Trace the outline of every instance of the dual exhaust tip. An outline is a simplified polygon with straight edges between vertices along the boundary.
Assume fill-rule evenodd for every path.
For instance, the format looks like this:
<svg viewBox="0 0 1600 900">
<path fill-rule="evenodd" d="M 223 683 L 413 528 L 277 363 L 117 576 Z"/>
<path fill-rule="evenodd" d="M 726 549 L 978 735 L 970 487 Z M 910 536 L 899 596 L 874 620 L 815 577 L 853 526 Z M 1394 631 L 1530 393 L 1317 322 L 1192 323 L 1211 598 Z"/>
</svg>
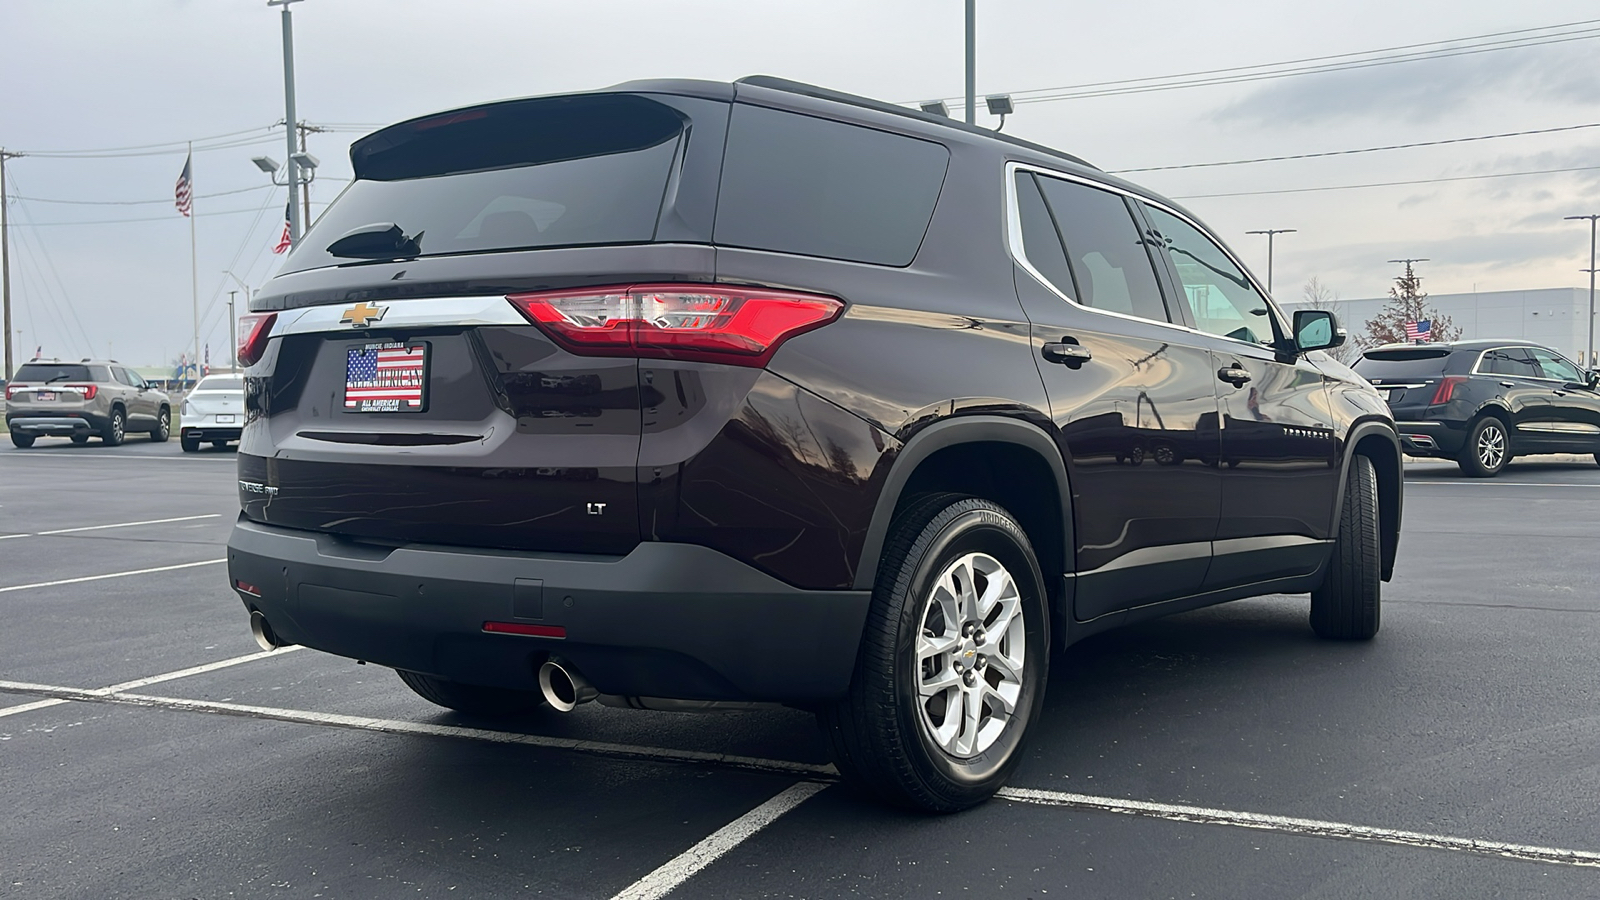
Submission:
<svg viewBox="0 0 1600 900">
<path fill-rule="evenodd" d="M 292 645 L 292 643 L 284 640 L 276 635 L 263 613 L 258 610 L 251 610 L 250 617 L 250 627 L 253 637 L 262 650 L 268 651 Z"/>
</svg>

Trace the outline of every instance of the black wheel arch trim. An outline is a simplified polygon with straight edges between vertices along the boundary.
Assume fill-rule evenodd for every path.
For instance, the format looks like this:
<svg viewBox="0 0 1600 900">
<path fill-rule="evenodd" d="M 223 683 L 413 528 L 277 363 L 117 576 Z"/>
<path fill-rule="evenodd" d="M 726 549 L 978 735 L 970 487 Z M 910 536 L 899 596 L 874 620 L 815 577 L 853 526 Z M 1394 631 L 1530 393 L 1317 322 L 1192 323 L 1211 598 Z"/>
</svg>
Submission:
<svg viewBox="0 0 1600 900">
<path fill-rule="evenodd" d="M 1351 467 L 1358 447 L 1371 440 L 1383 441 L 1393 453 L 1390 462 L 1365 453 L 1377 471 L 1379 486 L 1379 503 L 1382 556 L 1382 581 L 1392 580 L 1402 519 L 1404 474 L 1402 453 L 1397 430 L 1391 421 L 1383 419 L 1368 419 L 1356 422 L 1345 438 L 1345 453 L 1334 504 L 1329 535 L 1337 533 Z M 1384 469 L 1388 468 L 1387 479 Z"/>
<path fill-rule="evenodd" d="M 1074 562 L 1072 499 L 1065 462 L 1055 441 L 1042 428 L 1017 418 L 981 414 L 949 417 L 924 426 L 908 439 L 897 453 L 877 500 L 864 542 L 853 587 L 859 590 L 871 590 L 875 582 L 884 542 L 904 488 L 920 464 L 940 450 L 968 443 L 1006 443 L 1020 446 L 1038 455 L 1052 473 L 1060 502 L 1063 543 L 1061 559 L 1070 567 Z M 1044 576 L 1048 584 L 1062 574 L 1046 572 Z"/>
</svg>

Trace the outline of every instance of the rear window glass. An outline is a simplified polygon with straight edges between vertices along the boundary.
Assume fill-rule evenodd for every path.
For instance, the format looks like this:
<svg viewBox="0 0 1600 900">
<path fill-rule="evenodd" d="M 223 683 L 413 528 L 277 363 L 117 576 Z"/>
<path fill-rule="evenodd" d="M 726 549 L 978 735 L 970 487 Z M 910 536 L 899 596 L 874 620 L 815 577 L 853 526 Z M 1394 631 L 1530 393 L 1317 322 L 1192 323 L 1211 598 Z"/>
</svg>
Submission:
<svg viewBox="0 0 1600 900">
<path fill-rule="evenodd" d="M 226 376 L 212 376 L 204 379 L 196 386 L 195 391 L 243 391 L 243 377 L 236 375 L 228 375 Z"/>
<path fill-rule="evenodd" d="M 901 267 L 912 262 L 925 234 L 943 183 L 950 152 L 941 144 L 842 123 L 736 103 L 731 117 L 714 233 L 717 244 Z"/>
<path fill-rule="evenodd" d="M 1426 378 L 1438 376 L 1442 373 L 1450 356 L 1450 350 L 1429 348 L 1369 351 L 1353 366 L 1357 373 L 1368 379 L 1377 378 L 1385 381 L 1403 378 Z"/>
<path fill-rule="evenodd" d="M 18 368 L 13 377 L 14 382 L 92 381 L 89 366 L 73 364 L 27 363 Z"/>
<path fill-rule="evenodd" d="M 545 247 L 647 242 L 653 239 L 663 198 L 686 125 L 683 115 L 662 104 L 633 95 L 597 95 L 510 102 L 403 123 L 362 139 L 350 149 L 356 177 L 291 254 L 285 271 L 361 261 L 328 254 L 327 247 L 350 230 L 390 222 L 419 243 L 422 256 Z"/>
</svg>

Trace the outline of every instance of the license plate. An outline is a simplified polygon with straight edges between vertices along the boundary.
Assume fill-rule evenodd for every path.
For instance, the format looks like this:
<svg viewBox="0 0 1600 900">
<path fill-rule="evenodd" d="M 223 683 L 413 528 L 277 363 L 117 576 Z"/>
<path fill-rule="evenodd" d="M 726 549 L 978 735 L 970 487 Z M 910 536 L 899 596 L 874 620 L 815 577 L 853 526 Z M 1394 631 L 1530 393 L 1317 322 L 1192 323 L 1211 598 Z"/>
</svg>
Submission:
<svg viewBox="0 0 1600 900">
<path fill-rule="evenodd" d="M 235 416 L 232 414 L 220 414 L 216 416 L 216 421 L 220 424 L 233 424 L 235 421 Z"/>
<path fill-rule="evenodd" d="M 55 401 L 57 397 L 56 393 L 52 391 L 37 391 L 35 394 L 35 401 Z"/>
<path fill-rule="evenodd" d="M 427 342 L 391 342 L 348 346 L 344 407 L 349 412 L 421 412 L 425 410 L 427 395 L 427 368 L 428 346 Z"/>
</svg>

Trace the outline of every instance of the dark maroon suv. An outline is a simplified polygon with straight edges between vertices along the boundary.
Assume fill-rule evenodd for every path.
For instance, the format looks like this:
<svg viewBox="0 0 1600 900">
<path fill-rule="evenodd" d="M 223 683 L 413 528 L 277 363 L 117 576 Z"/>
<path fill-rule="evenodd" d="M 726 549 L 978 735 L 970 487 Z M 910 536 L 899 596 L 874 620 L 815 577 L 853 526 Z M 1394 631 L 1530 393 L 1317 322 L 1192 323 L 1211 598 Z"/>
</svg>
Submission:
<svg viewBox="0 0 1600 900">
<path fill-rule="evenodd" d="M 702 709 L 776 702 L 816 710 L 844 775 L 893 802 L 933 811 L 970 807 L 1001 786 L 1041 705 L 1051 653 L 1109 627 L 1252 595 L 1310 592 L 1311 626 L 1325 638 L 1368 639 L 1379 629 L 1379 583 L 1391 574 L 1400 527 L 1401 467 L 1395 426 L 1380 395 L 1320 351 L 1344 339 L 1327 312 L 1284 317 L 1231 252 L 1184 209 L 1055 150 L 875 101 L 761 76 L 733 84 L 650 80 L 590 93 L 493 103 L 414 119 L 361 138 L 350 150 L 356 176 L 255 299 L 244 345 L 248 414 L 237 464 L 242 514 L 229 542 L 229 575 L 264 646 L 295 643 L 395 668 L 422 697 L 468 714 L 513 715 L 599 702 L 652 709 Z"/>
</svg>

